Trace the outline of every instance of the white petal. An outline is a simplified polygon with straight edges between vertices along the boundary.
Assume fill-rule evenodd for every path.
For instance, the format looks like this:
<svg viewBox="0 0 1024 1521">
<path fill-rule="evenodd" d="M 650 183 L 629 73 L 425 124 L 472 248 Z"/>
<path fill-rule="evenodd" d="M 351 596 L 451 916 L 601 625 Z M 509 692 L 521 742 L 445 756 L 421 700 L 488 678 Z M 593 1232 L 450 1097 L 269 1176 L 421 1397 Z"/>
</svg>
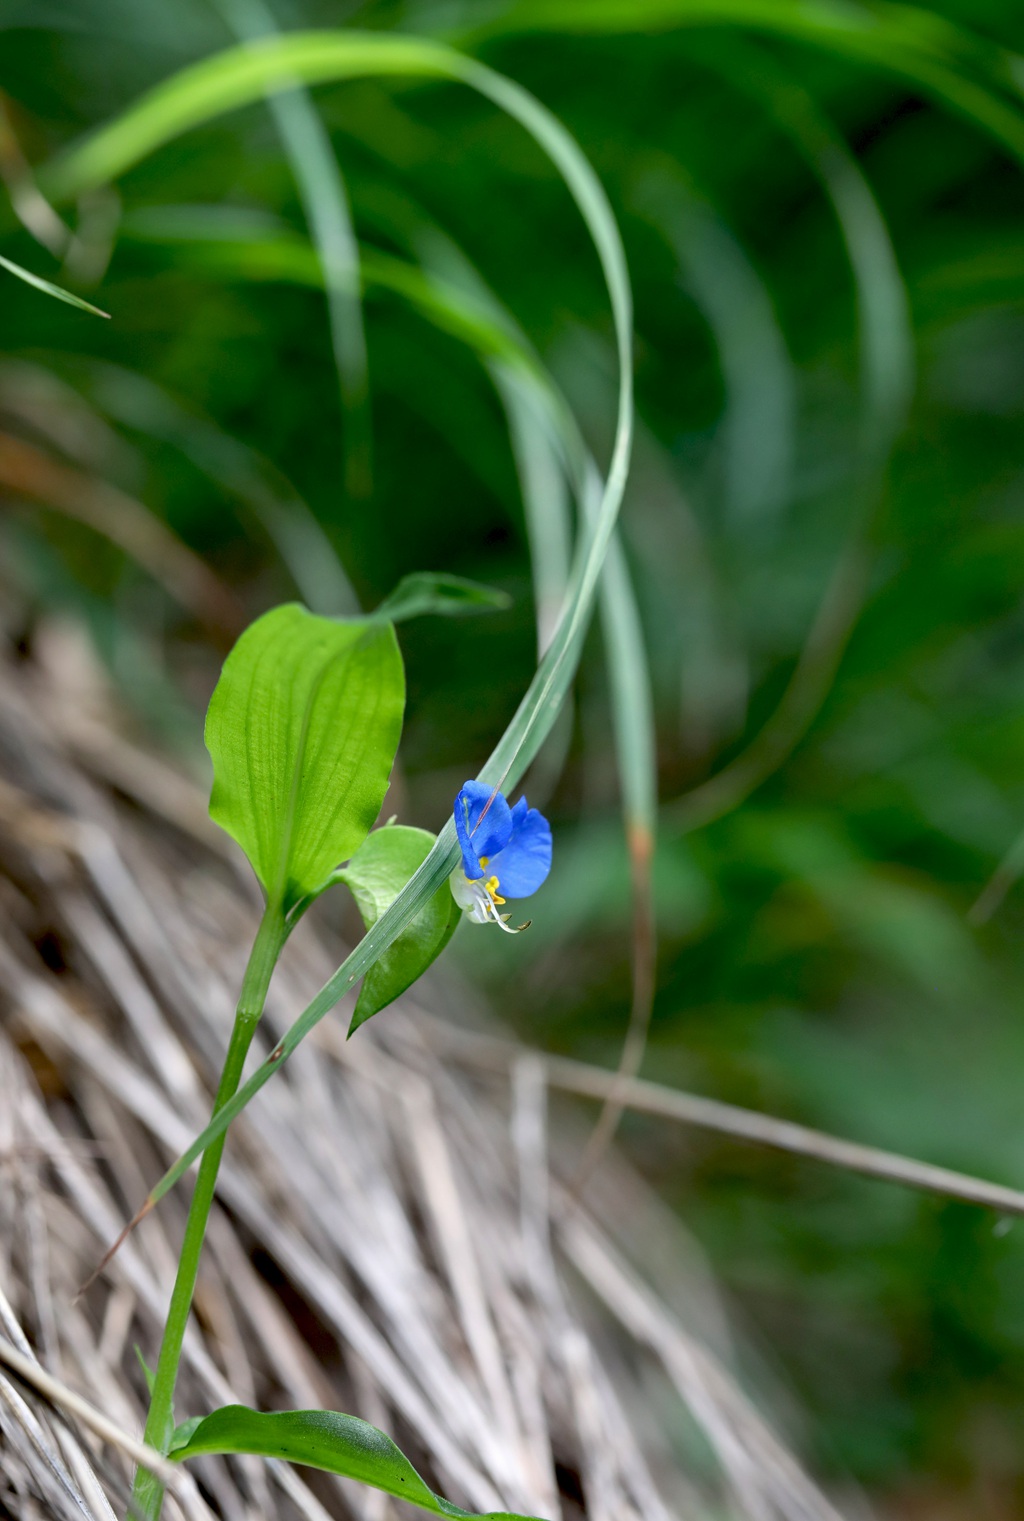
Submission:
<svg viewBox="0 0 1024 1521">
<path fill-rule="evenodd" d="M 491 921 L 493 906 L 481 880 L 473 881 L 467 878 L 461 868 L 457 867 L 449 878 L 452 894 L 455 900 L 473 922 L 485 924 Z"/>
<path fill-rule="evenodd" d="M 468 879 L 460 866 L 455 868 L 450 877 L 450 884 L 453 897 L 460 907 L 468 910 L 472 908 L 477 901 L 477 896 L 474 890 L 475 884 Z"/>
</svg>

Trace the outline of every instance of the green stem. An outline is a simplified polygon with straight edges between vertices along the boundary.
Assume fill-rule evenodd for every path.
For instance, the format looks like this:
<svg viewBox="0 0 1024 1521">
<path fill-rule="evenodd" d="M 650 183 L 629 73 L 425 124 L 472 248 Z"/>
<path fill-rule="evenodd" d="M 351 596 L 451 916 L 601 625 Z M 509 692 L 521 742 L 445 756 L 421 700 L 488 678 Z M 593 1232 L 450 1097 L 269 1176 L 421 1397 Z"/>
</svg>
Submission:
<svg viewBox="0 0 1024 1521">
<path fill-rule="evenodd" d="M 224 1133 L 203 1152 L 189 1211 L 153 1385 L 144 1441 L 162 1453 L 168 1452 L 174 1427 L 173 1398 L 184 1336 L 192 1302 L 200 1258 L 226 1137 Z M 267 905 L 254 942 L 236 1009 L 234 1025 L 213 1109 L 215 1115 L 237 1091 L 248 1050 L 263 1010 L 271 976 L 290 929 L 278 903 Z M 149 1521 L 158 1521 L 164 1496 L 164 1483 L 148 1471 L 140 1468 L 134 1482 L 131 1515 Z"/>
</svg>

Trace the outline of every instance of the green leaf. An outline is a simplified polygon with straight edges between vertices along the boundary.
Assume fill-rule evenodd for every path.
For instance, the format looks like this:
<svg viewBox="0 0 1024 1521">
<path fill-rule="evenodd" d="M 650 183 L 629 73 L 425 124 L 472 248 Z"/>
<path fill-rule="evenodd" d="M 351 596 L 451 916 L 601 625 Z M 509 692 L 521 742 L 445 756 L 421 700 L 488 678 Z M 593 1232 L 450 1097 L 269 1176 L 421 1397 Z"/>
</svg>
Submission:
<svg viewBox="0 0 1024 1521">
<path fill-rule="evenodd" d="M 503 610 L 511 606 L 512 600 L 507 593 L 458 576 L 432 572 L 415 572 L 403 578 L 376 611 L 375 617 L 383 617 L 395 623 L 428 614 L 451 617 L 474 615 L 490 611 Z"/>
<path fill-rule="evenodd" d="M 460 919 L 460 912 L 446 880 L 402 933 L 391 944 L 366 973 L 350 1025 L 353 1030 L 386 1006 L 421 976 L 447 945 Z M 433 834 L 417 828 L 389 825 L 370 834 L 349 865 L 335 876 L 351 889 L 367 929 L 373 926 L 425 860 L 435 842 Z"/>
<path fill-rule="evenodd" d="M 47 280 L 25 269 L 11 260 L 0 256 L 0 266 L 18 278 L 42 292 L 58 300 L 91 314 L 109 319 L 110 314 Z"/>
<path fill-rule="evenodd" d="M 267 613 L 246 630 L 227 659 L 209 706 L 205 738 L 215 767 L 210 815 L 242 846 L 270 901 L 280 902 L 284 912 L 323 889 L 335 868 L 360 848 L 381 809 L 400 735 L 404 702 L 404 673 L 393 626 L 380 620 L 339 621 L 314 615 L 298 604 L 286 604 Z"/>
<path fill-rule="evenodd" d="M 249 1454 L 299 1463 L 358 1480 L 433 1513 L 460 1521 L 536 1521 L 506 1512 L 494 1512 L 481 1516 L 461 1509 L 432 1492 L 402 1452 L 384 1432 L 360 1419 L 340 1412 L 316 1410 L 260 1413 L 241 1405 L 227 1405 L 200 1420 L 183 1443 L 172 1446 L 169 1456 L 176 1461 L 202 1455 Z"/>
</svg>

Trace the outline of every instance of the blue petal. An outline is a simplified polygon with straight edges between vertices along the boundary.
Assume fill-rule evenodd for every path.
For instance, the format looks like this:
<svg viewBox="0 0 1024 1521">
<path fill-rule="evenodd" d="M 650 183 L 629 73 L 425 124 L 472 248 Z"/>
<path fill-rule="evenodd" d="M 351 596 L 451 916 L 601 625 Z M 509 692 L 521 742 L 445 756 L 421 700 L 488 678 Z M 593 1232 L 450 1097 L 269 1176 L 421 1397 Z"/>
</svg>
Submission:
<svg viewBox="0 0 1024 1521">
<path fill-rule="evenodd" d="M 504 796 L 485 784 L 470 780 L 462 787 L 455 801 L 454 816 L 457 833 L 462 852 L 464 873 L 470 880 L 477 880 L 486 873 L 479 857 L 491 859 L 507 845 L 512 833 L 512 813 Z"/>
<path fill-rule="evenodd" d="M 511 813 L 513 832 L 508 845 L 496 856 L 491 858 L 488 870 L 497 875 L 499 883 L 498 890 L 502 896 L 513 898 L 528 897 L 542 885 L 550 870 L 552 853 L 552 839 L 549 823 L 538 810 L 527 808 L 525 799 L 520 799 Z"/>
</svg>

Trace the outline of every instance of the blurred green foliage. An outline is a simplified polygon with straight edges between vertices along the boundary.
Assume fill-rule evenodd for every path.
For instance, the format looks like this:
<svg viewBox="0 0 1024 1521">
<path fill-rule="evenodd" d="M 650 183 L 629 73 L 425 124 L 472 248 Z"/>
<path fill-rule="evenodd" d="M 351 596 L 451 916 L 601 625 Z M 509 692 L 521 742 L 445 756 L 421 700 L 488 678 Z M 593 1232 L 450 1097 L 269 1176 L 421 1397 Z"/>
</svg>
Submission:
<svg viewBox="0 0 1024 1521">
<path fill-rule="evenodd" d="M 1007 49 L 1024 46 L 1024 13 L 1006 0 L 948 0 L 926 9 L 738 4 L 366 4 L 296 0 L 276 12 L 281 27 L 353 25 L 445 35 L 528 86 L 563 119 L 594 163 L 620 217 L 635 286 L 640 441 L 622 529 L 644 619 L 655 690 L 663 823 L 654 879 L 660 944 L 658 992 L 645 1074 L 1013 1184 L 1023 1183 L 1024 893 L 972 906 L 1024 826 L 1024 105 Z M 28 466 L 0 440 L 4 624 L 25 643 L 52 616 L 81 618 L 146 722 L 193 751 L 226 631 L 201 597 L 184 607 L 123 548 L 71 516 L 30 471 L 42 458 L 114 487 L 206 559 L 251 616 L 299 592 L 322 612 L 374 606 L 409 572 L 442 570 L 506 590 L 513 604 L 467 625 L 427 618 L 402 629 L 410 696 L 399 796 L 402 820 L 435 828 L 506 723 L 533 669 L 535 637 L 523 513 L 502 409 L 476 355 L 399 294 L 369 279 L 365 311 L 373 446 L 372 489 L 344 489 L 344 434 L 323 295 L 311 276 L 301 201 L 268 110 L 254 106 L 184 137 L 70 211 L 79 235 L 62 267 L 4 210 L 4 255 L 97 301 L 114 319 L 102 324 L 4 278 L 3 435 L 34 447 Z M 886 1494 L 946 1484 L 976 1516 L 983 1491 L 1010 1514 L 1024 1486 L 1024 1235 L 986 1215 L 630 1116 L 624 1138 L 710 1251 L 761 1361 L 753 1375 L 794 1387 L 817 1461 Z M 450 86 L 364 82 L 316 90 L 366 252 L 428 263 L 442 228 L 521 324 L 575 405 L 599 459 L 608 453 L 614 402 L 610 321 L 599 270 L 570 201 L 537 149 L 485 103 Z M 555 818 L 558 867 L 534 904 L 534 929 L 515 943 L 467 930 L 456 945 L 508 1018 L 537 1043 L 614 1065 L 629 1001 L 629 872 L 618 817 L 606 678 L 596 637 L 583 662 L 565 771 L 542 767 L 530 796 Z M 231 42 L 224 20 L 201 0 L 12 1 L 0 8 L 8 118 L 0 154 L 16 202 L 31 221 L 16 146 L 35 164 L 181 66 Z M 804 704 L 748 784 L 703 811 L 679 800 L 759 742 L 802 658 L 810 673 Z M 899 326 L 906 301 L 915 378 Z"/>
</svg>

